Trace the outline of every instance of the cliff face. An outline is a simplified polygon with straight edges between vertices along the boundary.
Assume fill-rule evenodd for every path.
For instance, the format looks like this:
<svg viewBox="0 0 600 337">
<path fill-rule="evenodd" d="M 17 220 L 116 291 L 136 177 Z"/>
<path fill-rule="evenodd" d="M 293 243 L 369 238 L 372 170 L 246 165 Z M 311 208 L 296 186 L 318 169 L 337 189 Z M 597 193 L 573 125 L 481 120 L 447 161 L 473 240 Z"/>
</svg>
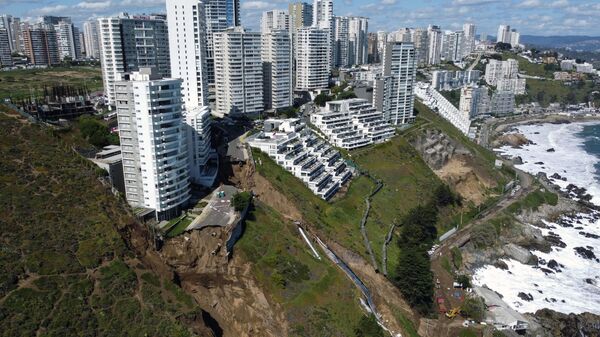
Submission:
<svg viewBox="0 0 600 337">
<path fill-rule="evenodd" d="M 589 313 L 585 313 L 577 315 L 573 314 L 568 315 L 560 313 L 547 309 L 537 310 L 534 316 L 545 331 L 545 336 L 552 337 L 575 336 L 597 337 L 600 336 L 600 316 Z"/>
<path fill-rule="evenodd" d="M 488 171 L 476 160 L 471 152 L 459 142 L 450 137 L 444 133 L 436 129 L 426 129 L 418 132 L 411 140 L 411 144 L 421 155 L 423 159 L 434 172 L 437 176 L 448 184 L 465 199 L 472 202 L 477 205 L 483 203 L 487 196 L 487 190 L 496 185 L 496 183 Z"/>
</svg>

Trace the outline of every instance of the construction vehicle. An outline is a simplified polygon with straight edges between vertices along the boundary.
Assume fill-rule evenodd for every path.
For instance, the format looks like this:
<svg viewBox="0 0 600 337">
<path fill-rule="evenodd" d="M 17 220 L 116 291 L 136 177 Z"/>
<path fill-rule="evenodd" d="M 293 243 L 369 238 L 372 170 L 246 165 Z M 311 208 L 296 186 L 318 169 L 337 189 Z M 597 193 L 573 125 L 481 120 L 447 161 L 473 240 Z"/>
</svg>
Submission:
<svg viewBox="0 0 600 337">
<path fill-rule="evenodd" d="M 452 319 L 458 315 L 460 314 L 460 307 L 456 307 L 450 310 L 451 311 L 446 312 L 446 317 Z"/>
</svg>

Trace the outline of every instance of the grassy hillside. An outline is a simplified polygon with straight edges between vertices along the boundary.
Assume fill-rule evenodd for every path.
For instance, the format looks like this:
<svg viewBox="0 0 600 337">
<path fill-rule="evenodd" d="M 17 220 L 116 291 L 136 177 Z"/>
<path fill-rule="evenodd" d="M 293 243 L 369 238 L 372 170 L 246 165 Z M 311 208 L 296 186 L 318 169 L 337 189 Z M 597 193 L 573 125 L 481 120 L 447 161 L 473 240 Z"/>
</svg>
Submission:
<svg viewBox="0 0 600 337">
<path fill-rule="evenodd" d="M 30 97 L 32 95 L 38 95 L 43 94 L 44 87 L 49 87 L 55 85 L 69 85 L 75 87 L 82 87 L 86 86 L 90 91 L 95 91 L 102 90 L 103 86 L 101 71 L 100 67 L 83 67 L 56 67 L 44 69 L 35 69 L 4 71 L 0 73 L 0 99 L 8 98 L 19 99 Z"/>
<path fill-rule="evenodd" d="M 354 336 L 354 329 L 364 315 L 358 301 L 359 293 L 349 279 L 321 253 L 322 260 L 318 260 L 311 254 L 308 246 L 301 238 L 295 225 L 285 220 L 274 210 L 259 202 L 256 206 L 246 224 L 244 235 L 237 244 L 236 248 L 246 259 L 254 264 L 253 272 L 267 294 L 284 307 L 292 336 L 321 336 L 325 330 L 328 336 Z"/>
<path fill-rule="evenodd" d="M 94 167 L 63 145 L 47 130 L 0 114 L 0 206 L 3 210 L 0 214 L 0 336 L 195 336 L 179 319 L 193 320 L 199 310 L 193 301 L 171 282 L 157 277 L 144 267 L 128 248 L 117 231 L 133 221 L 121 204 L 97 181 Z"/>
<path fill-rule="evenodd" d="M 392 222 L 399 219 L 411 208 L 423 202 L 428 201 L 434 188 L 441 183 L 416 152 L 403 137 L 399 136 L 387 143 L 378 145 L 350 154 L 350 159 L 375 178 L 383 181 L 384 187 L 373 199 L 371 212 L 367 224 L 367 232 L 377 258 L 377 263 L 381 266 L 381 252 L 383 242 Z M 346 193 L 330 202 L 326 202 L 316 196 L 298 179 L 280 167 L 264 153 L 254 149 L 253 153 L 258 162 L 257 171 L 266 178 L 298 207 L 307 221 L 326 232 L 328 236 L 361 255 L 367 257 L 366 249 L 359 229 L 360 221 L 365 208 L 364 199 L 376 185 L 366 176 L 359 176 L 353 179 Z M 388 267 L 395 266 L 399 251 L 395 244 L 390 244 L 388 254 Z"/>
</svg>

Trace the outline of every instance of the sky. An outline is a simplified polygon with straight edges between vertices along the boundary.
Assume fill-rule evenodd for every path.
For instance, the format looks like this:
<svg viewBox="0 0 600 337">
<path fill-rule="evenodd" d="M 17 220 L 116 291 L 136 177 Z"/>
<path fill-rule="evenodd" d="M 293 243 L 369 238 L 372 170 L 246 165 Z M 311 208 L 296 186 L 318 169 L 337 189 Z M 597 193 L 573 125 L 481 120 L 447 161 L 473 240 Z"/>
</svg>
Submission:
<svg viewBox="0 0 600 337">
<path fill-rule="evenodd" d="M 595 0 L 405 0 L 334 0 L 334 15 L 348 15 L 365 16 L 369 18 L 369 31 L 393 31 L 405 27 L 425 27 L 429 24 L 435 24 L 446 30 L 460 30 L 463 23 L 474 23 L 477 27 L 477 32 L 495 36 L 499 24 L 508 24 L 523 34 L 532 35 L 581 35 L 600 36 L 600 1 Z M 0 0 L 0 14 L 8 14 L 31 20 L 43 15 L 71 16 L 76 24 L 80 25 L 84 21 L 91 18 L 115 15 L 121 12 L 133 14 L 165 13 L 164 0 Z M 259 29 L 261 12 L 272 9 L 287 9 L 288 0 L 241 0 L 242 26 L 255 30 Z"/>
</svg>

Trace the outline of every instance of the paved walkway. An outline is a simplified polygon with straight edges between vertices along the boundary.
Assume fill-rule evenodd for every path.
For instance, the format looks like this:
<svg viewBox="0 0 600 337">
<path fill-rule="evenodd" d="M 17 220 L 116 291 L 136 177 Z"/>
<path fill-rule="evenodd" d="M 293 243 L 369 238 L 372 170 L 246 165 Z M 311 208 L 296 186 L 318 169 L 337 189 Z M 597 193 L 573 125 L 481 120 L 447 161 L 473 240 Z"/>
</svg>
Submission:
<svg viewBox="0 0 600 337">
<path fill-rule="evenodd" d="M 238 192 L 236 187 L 228 185 L 223 185 L 218 188 L 209 196 L 201 200 L 208 203 L 207 204 L 200 215 L 195 218 L 186 230 L 200 229 L 206 227 L 224 227 L 234 222 L 237 218 L 237 214 L 231 204 L 231 199 L 234 194 Z M 224 192 L 224 197 L 219 197 L 220 192 Z"/>
</svg>

